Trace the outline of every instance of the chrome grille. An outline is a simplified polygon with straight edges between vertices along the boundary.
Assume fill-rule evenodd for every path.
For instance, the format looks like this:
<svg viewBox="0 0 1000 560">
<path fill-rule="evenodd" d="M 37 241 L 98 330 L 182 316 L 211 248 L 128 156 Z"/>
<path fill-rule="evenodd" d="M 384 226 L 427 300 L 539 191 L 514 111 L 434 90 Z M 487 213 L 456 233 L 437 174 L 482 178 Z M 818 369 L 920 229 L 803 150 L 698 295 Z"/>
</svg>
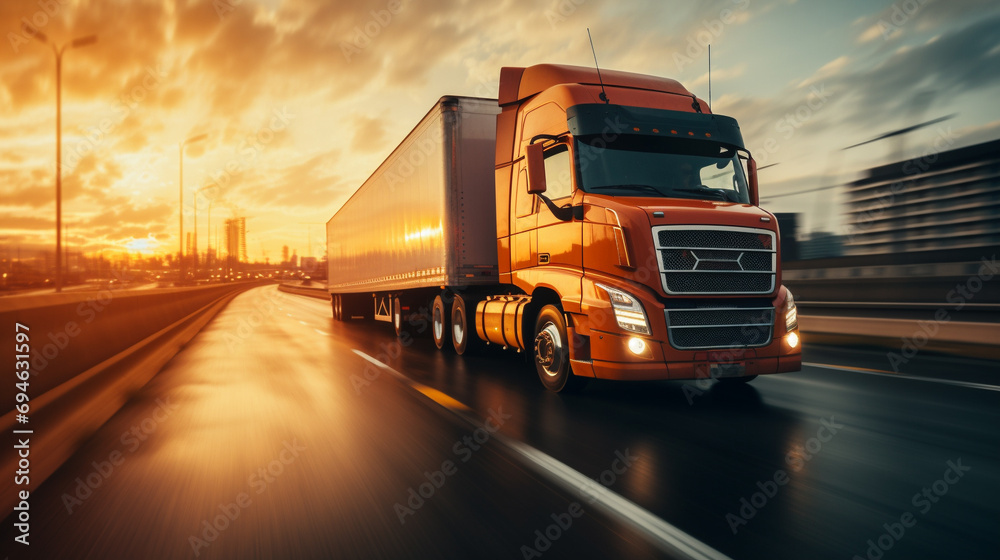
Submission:
<svg viewBox="0 0 1000 560">
<path fill-rule="evenodd" d="M 661 226 L 652 229 L 657 250 L 659 270 L 663 287 L 666 293 L 699 295 L 722 294 L 766 294 L 774 291 L 777 255 L 775 234 L 769 230 L 762 229 L 718 226 Z"/>
<path fill-rule="evenodd" d="M 670 344 L 675 348 L 686 350 L 716 348 L 738 348 L 766 346 L 772 339 L 774 320 L 774 308 L 721 308 L 669 309 L 665 311 Z"/>
</svg>

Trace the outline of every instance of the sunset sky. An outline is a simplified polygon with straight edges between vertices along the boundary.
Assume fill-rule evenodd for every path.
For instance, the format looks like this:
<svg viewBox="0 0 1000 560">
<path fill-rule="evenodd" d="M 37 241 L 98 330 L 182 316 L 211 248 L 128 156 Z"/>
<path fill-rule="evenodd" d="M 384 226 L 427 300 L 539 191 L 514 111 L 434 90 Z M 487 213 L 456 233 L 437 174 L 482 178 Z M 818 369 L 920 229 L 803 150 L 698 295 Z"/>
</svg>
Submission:
<svg viewBox="0 0 1000 560">
<path fill-rule="evenodd" d="M 185 157 L 185 231 L 190 231 L 194 188 L 207 187 L 198 199 L 198 242 L 204 251 L 210 199 L 213 230 L 227 217 L 246 216 L 250 259 L 278 261 L 284 244 L 304 255 L 322 253 L 324 224 L 442 94 L 495 97 L 500 68 L 546 62 L 593 65 L 586 29 L 591 28 L 602 67 L 676 78 L 699 96 L 708 99 L 708 53 L 700 44 L 712 40 L 712 110 L 738 118 L 748 143 L 762 165 L 779 164 L 761 172 L 763 198 L 850 180 L 868 166 L 927 151 L 935 144 L 959 147 L 1000 137 L 1000 4 L 994 0 L 911 0 L 895 2 L 794 0 L 642 1 L 427 0 L 326 2 L 315 0 L 3 0 L 0 11 L 0 255 L 53 249 L 54 239 L 55 130 L 55 62 L 51 48 L 23 30 L 27 20 L 57 44 L 96 33 L 98 43 L 65 52 L 63 63 L 63 218 L 70 250 L 90 252 L 103 248 L 148 247 L 162 253 L 178 250 L 178 142 L 204 132 L 208 139 L 189 145 Z M 842 222 L 834 190 L 767 200 L 770 210 L 806 212 L 808 228 L 837 230 Z M 951 114 L 955 118 L 906 136 L 847 151 L 841 149 L 892 130 Z"/>
</svg>

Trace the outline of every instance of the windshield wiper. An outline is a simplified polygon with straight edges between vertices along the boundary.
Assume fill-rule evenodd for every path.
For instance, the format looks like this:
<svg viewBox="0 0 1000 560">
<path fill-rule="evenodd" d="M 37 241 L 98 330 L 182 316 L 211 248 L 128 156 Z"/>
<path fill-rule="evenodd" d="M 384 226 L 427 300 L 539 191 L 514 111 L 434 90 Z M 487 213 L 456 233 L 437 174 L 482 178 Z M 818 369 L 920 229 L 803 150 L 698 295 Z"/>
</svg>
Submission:
<svg viewBox="0 0 1000 560">
<path fill-rule="evenodd" d="M 601 190 L 631 190 L 653 192 L 658 196 L 664 196 L 664 193 L 652 186 L 640 184 L 621 184 L 617 185 L 608 185 L 596 187 L 592 187 L 590 190 L 594 191 Z"/>
<path fill-rule="evenodd" d="M 730 199 L 728 192 L 720 189 L 714 189 L 706 187 L 700 188 L 679 188 L 671 189 L 671 192 L 678 192 L 701 195 L 714 195 L 727 202 L 738 202 L 738 200 Z"/>
</svg>

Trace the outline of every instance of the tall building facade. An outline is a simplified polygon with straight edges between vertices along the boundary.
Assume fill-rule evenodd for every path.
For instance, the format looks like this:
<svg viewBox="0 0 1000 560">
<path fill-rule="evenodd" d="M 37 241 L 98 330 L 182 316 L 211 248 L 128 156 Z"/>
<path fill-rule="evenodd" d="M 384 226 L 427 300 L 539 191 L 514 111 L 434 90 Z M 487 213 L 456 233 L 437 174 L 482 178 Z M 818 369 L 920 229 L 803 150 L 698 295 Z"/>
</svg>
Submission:
<svg viewBox="0 0 1000 560">
<path fill-rule="evenodd" d="M 226 247 L 229 258 L 231 262 L 247 262 L 246 243 L 246 218 L 240 217 L 226 220 L 225 224 L 226 236 Z"/>
<path fill-rule="evenodd" d="M 1000 139 L 989 142 L 939 153 L 931 153 L 924 156 L 871 169 L 866 177 L 845 186 L 848 220 L 845 251 L 848 255 L 907 253 L 936 250 L 951 250 L 1000 245 L 1000 156 Z"/>
</svg>

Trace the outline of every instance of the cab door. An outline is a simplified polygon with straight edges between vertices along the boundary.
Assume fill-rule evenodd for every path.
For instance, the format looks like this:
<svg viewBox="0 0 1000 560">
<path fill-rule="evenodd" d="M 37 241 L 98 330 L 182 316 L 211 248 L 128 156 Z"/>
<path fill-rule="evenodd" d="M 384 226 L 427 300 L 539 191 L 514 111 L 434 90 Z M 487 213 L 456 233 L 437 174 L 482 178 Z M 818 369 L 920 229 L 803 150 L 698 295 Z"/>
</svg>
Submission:
<svg viewBox="0 0 1000 560">
<path fill-rule="evenodd" d="M 573 219 L 572 207 L 574 191 L 572 150 L 568 143 L 558 143 L 544 150 L 544 159 L 547 191 L 539 197 L 535 204 L 537 219 L 537 266 L 545 283 L 552 285 L 562 297 L 565 311 L 573 311 L 579 305 L 582 279 L 582 220 Z"/>
</svg>

